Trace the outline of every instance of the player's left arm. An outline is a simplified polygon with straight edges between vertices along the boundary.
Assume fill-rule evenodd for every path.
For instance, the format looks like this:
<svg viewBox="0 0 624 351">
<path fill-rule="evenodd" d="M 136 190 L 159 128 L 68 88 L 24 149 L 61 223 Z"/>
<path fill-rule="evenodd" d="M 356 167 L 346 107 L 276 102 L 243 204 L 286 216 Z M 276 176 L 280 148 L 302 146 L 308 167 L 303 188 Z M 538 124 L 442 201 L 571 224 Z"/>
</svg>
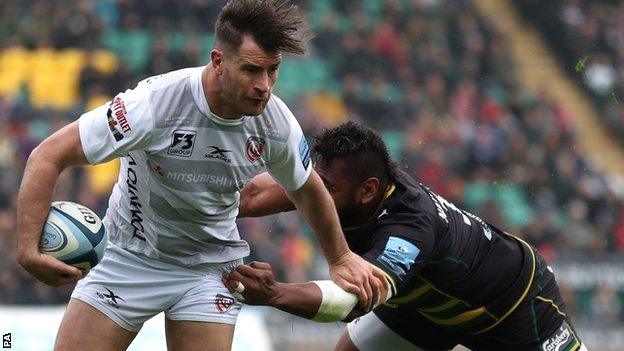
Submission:
<svg viewBox="0 0 624 351">
<path fill-rule="evenodd" d="M 324 322 L 349 321 L 365 313 L 365 311 L 357 306 L 357 297 L 343 290 L 331 280 L 316 281 L 301 283 L 282 283 L 275 280 L 271 267 L 268 263 L 260 262 L 253 262 L 248 265 L 242 265 L 231 271 L 224 273 L 222 280 L 226 287 L 241 300 L 250 305 L 261 305 L 274 307 L 286 312 L 308 319 Z M 377 302 L 375 306 L 386 301 L 392 296 L 389 281 L 384 281 L 381 292 L 384 299 Z"/>
<path fill-rule="evenodd" d="M 293 210 L 295 209 L 295 205 L 291 201 L 283 187 L 279 185 L 267 171 L 256 176 L 249 182 L 245 186 L 241 192 L 238 217 L 258 217 Z"/>
</svg>

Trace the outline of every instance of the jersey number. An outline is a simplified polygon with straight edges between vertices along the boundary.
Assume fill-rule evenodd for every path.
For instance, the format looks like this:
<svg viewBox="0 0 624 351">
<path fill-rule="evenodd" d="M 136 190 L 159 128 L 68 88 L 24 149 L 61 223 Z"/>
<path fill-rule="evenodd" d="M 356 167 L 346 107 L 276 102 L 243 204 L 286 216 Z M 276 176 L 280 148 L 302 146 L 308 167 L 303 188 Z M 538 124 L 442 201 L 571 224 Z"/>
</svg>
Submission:
<svg viewBox="0 0 624 351">
<path fill-rule="evenodd" d="M 462 216 L 464 223 L 470 226 L 472 225 L 472 223 L 469 218 L 469 217 L 481 225 L 483 230 L 484 234 L 488 240 L 491 240 L 492 235 L 490 227 L 479 217 L 471 213 L 458 208 L 452 203 L 448 201 L 439 195 L 429 191 L 429 192 L 438 208 L 438 213 L 444 220 L 448 222 L 448 217 L 447 219 L 446 213 L 449 209 L 453 210 L 457 212 Z"/>
</svg>

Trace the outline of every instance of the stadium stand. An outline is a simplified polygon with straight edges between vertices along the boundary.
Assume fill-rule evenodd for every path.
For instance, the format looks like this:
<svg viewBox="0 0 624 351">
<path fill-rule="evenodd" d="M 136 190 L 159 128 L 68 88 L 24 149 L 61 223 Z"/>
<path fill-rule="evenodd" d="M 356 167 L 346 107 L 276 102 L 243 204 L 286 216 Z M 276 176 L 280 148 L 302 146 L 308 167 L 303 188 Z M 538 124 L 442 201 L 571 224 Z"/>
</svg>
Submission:
<svg viewBox="0 0 624 351">
<path fill-rule="evenodd" d="M 624 280 L 604 277 L 622 262 L 624 247 L 624 183 L 621 177 L 603 172 L 576 149 L 577 135 L 565 105 L 556 102 L 548 93 L 533 94 L 520 83 L 505 36 L 481 16 L 470 0 L 296 1 L 305 11 L 316 34 L 309 55 L 303 58 L 285 58 L 276 94 L 288 101 L 308 135 L 350 118 L 380 130 L 400 165 L 449 200 L 531 242 L 556 265 L 565 298 L 582 332 L 593 328 L 624 330 Z M 16 262 L 15 205 L 21 174 L 30 151 L 47 135 L 147 76 L 179 68 L 206 64 L 214 39 L 210 25 L 224 1 L 116 0 L 64 1 L 26 0 L 0 2 L 0 265 L 0 304 L 61 304 L 66 302 L 73 287 L 51 288 L 35 282 Z M 540 10 L 524 9 L 538 21 L 548 21 L 552 12 L 565 25 L 561 33 L 544 30 L 545 35 L 563 35 L 566 39 L 556 47 L 570 57 L 586 56 L 587 86 L 595 94 L 601 95 L 590 78 L 592 67 L 614 74 L 602 112 L 609 126 L 620 134 L 623 107 L 609 103 L 623 91 L 622 40 L 616 40 L 622 23 L 605 15 L 615 6 L 609 2 L 585 0 L 553 1 L 553 9 L 542 11 L 543 2 L 525 0 L 523 4 L 539 4 Z M 239 220 L 241 231 L 252 247 L 251 259 L 271 262 L 280 280 L 299 281 L 323 277 L 327 269 L 309 228 L 295 213 Z M 115 162 L 101 166 L 70 169 L 64 173 L 56 190 L 56 198 L 84 203 L 103 216 L 109 190 L 116 178 L 117 166 Z M 269 318 L 275 348 L 287 350 L 330 349 L 340 329 L 336 326 L 298 326 L 301 321 L 278 313 Z M 591 41 L 600 41 L 605 49 L 594 54 Z M 314 336 L 320 331 L 329 336 L 321 343 Z M 583 44 L 576 53 L 569 47 L 580 40 Z M 287 334 L 294 324 L 304 332 Z M 596 27 L 594 32 L 586 28 L 586 22 Z"/>
</svg>

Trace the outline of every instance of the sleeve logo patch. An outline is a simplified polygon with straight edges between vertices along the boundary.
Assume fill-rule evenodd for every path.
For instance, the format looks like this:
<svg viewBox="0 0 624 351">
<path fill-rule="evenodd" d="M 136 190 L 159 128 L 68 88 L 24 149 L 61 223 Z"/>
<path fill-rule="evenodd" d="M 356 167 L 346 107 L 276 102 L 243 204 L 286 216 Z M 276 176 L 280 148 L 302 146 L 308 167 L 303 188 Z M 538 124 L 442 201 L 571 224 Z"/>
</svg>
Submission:
<svg viewBox="0 0 624 351">
<path fill-rule="evenodd" d="M 414 263 L 420 251 L 420 249 L 410 242 L 398 237 L 391 236 L 388 241 L 384 250 L 378 258 L 378 260 L 392 270 L 394 274 L 401 278 L 407 274 Z"/>
<path fill-rule="evenodd" d="M 299 152 L 302 163 L 305 170 L 307 170 L 309 166 L 310 162 L 310 151 L 306 138 L 302 135 L 299 145 Z"/>
<path fill-rule="evenodd" d="M 123 101 L 120 97 L 115 97 L 111 103 L 107 112 L 107 120 L 109 128 L 114 137 L 116 141 L 121 141 L 124 137 L 124 133 L 131 131 L 131 127 L 127 120 L 126 115 L 127 113 L 125 105 Z M 118 125 L 121 129 L 121 132 L 117 127 Z"/>
</svg>

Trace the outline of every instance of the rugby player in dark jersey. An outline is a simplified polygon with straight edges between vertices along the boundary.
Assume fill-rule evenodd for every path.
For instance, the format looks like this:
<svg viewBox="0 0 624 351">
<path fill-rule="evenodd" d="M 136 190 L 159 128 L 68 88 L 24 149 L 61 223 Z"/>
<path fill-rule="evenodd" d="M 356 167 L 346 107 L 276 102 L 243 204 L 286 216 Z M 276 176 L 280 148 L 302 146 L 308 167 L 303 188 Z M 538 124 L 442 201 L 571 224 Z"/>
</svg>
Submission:
<svg viewBox="0 0 624 351">
<path fill-rule="evenodd" d="M 457 207 L 398 169 L 389 156 L 385 143 L 371 130 L 352 121 L 318 135 L 312 153 L 316 168 L 333 198 L 350 248 L 382 271 L 387 279 L 387 290 L 378 295 L 391 297 L 371 312 L 361 317 L 354 298 L 327 281 L 290 284 L 276 282 L 269 264 L 255 262 L 224 275 L 224 281 L 231 291 L 240 293 L 248 304 L 273 306 L 305 318 L 323 321 L 356 319 L 350 322 L 335 350 L 449 350 L 459 344 L 474 350 L 520 350 L 567 351 L 586 350 L 572 327 L 551 269 L 534 248 L 522 240 L 510 235 L 472 214 Z M 242 192 L 240 216 L 264 215 L 294 208 L 281 188 L 268 176 L 261 176 L 254 179 Z"/>
</svg>

